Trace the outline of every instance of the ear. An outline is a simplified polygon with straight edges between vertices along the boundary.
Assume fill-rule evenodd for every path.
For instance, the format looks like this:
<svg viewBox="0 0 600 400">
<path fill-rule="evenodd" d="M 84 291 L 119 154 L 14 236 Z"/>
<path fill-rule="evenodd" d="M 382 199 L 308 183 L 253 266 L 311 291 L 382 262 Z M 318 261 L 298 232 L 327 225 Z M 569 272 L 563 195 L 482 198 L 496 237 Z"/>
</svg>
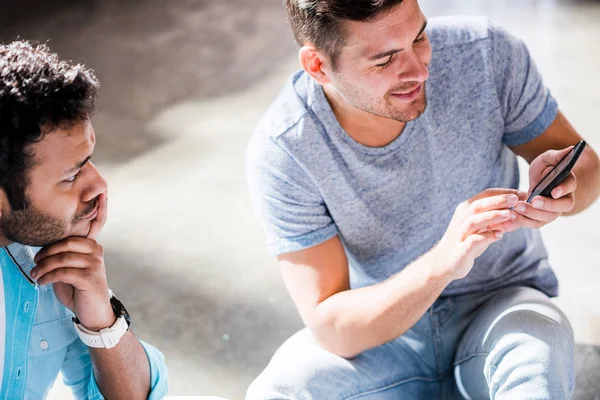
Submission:
<svg viewBox="0 0 600 400">
<path fill-rule="evenodd" d="M 7 195 L 4 189 L 0 187 L 0 219 L 1 219 L 4 213 L 9 211 L 10 207 Z"/>
<path fill-rule="evenodd" d="M 299 59 L 303 68 L 316 82 L 323 86 L 328 84 L 331 82 L 327 73 L 329 61 L 326 56 L 312 45 L 304 45 L 299 51 Z"/>
</svg>

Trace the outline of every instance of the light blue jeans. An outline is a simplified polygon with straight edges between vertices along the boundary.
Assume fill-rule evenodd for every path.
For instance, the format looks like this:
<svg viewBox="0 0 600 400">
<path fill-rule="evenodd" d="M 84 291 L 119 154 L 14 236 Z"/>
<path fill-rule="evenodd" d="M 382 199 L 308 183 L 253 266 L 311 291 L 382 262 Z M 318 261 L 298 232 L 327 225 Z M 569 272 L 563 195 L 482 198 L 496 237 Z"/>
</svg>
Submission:
<svg viewBox="0 0 600 400">
<path fill-rule="evenodd" d="M 572 398 L 575 380 L 573 331 L 567 318 L 545 294 L 530 287 L 509 287 L 497 291 L 438 299 L 422 318 L 404 335 L 391 342 L 365 352 L 350 361 L 319 348 L 307 328 L 298 332 L 280 347 L 265 370 L 248 389 L 247 400 L 288 399 L 308 400 L 369 399 L 377 400 L 422 399 L 504 399 L 511 400 L 548 399 L 559 400 Z"/>
</svg>

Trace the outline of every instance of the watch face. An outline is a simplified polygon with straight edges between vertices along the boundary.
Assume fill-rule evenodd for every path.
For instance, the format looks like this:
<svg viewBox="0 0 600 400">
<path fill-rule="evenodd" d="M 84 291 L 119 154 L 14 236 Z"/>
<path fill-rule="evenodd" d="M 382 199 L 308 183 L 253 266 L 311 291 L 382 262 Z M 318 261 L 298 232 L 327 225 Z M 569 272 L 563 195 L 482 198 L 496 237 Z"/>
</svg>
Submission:
<svg viewBox="0 0 600 400">
<path fill-rule="evenodd" d="M 130 316 L 126 309 L 119 299 L 113 294 L 110 299 L 110 302 L 114 312 L 117 317 L 124 316 L 125 319 L 129 327 L 131 323 L 130 318 Z"/>
</svg>

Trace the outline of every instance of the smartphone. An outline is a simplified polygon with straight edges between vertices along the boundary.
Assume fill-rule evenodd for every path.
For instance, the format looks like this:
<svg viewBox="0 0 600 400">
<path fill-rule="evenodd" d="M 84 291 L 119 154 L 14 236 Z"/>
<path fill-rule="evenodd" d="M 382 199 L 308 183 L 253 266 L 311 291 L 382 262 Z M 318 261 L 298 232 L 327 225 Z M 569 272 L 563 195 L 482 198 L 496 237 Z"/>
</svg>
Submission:
<svg viewBox="0 0 600 400">
<path fill-rule="evenodd" d="M 552 190 L 562 183 L 567 178 L 586 146 L 586 142 L 582 140 L 543 178 L 536 186 L 533 190 L 527 201 L 529 204 L 535 196 L 551 197 Z"/>
</svg>

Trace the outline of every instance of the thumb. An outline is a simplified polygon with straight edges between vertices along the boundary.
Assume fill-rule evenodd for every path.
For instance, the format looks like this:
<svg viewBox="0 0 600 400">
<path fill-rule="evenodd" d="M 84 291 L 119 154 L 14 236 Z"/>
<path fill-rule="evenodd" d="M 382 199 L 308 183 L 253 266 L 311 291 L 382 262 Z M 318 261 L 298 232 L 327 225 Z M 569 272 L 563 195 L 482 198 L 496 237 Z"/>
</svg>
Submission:
<svg viewBox="0 0 600 400">
<path fill-rule="evenodd" d="M 566 148 L 561 150 L 550 150 L 542 154 L 542 159 L 547 166 L 554 166 L 558 164 L 575 146 L 570 146 Z"/>
</svg>

